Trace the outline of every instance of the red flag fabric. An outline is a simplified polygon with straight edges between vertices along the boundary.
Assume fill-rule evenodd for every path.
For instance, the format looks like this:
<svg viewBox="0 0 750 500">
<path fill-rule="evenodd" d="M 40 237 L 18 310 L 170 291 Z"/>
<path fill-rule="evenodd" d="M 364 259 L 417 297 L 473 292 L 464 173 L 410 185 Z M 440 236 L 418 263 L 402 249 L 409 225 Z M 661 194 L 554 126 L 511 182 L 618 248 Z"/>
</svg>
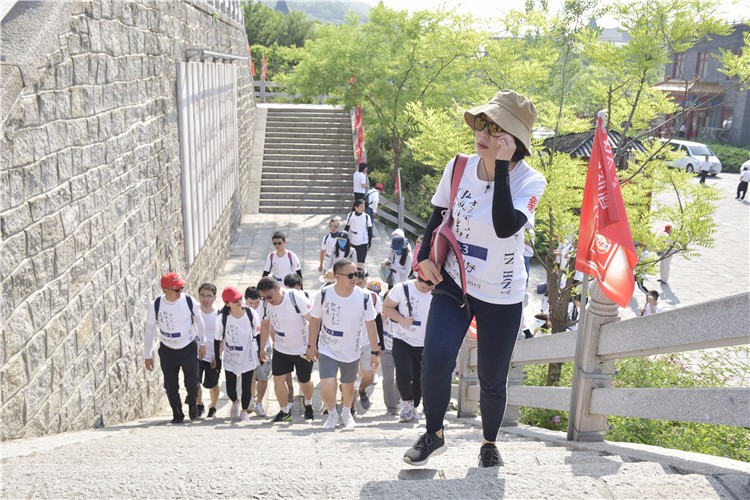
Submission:
<svg viewBox="0 0 750 500">
<path fill-rule="evenodd" d="M 361 128 L 362 124 L 362 109 L 361 105 L 358 105 L 355 112 L 355 128 L 357 129 Z"/>
<path fill-rule="evenodd" d="M 401 190 L 401 189 L 400 168 L 398 168 L 396 174 L 396 178 L 394 188 L 394 194 L 399 193 L 400 196 Z"/>
<path fill-rule="evenodd" d="M 607 132 L 604 126 L 603 118 L 598 116 L 583 198 L 575 266 L 576 270 L 595 276 L 606 296 L 622 307 L 626 307 L 634 293 L 634 268 L 637 262 L 637 257 L 626 213 Z"/>
<path fill-rule="evenodd" d="M 266 62 L 265 53 L 262 53 L 262 67 L 261 80 L 266 80 L 267 78 L 267 66 Z"/>
<path fill-rule="evenodd" d="M 247 50 L 249 62 L 251 76 L 254 77 L 256 76 L 256 72 L 254 66 L 252 58 L 251 50 L 251 46 L 248 40 L 247 43 Z"/>
</svg>

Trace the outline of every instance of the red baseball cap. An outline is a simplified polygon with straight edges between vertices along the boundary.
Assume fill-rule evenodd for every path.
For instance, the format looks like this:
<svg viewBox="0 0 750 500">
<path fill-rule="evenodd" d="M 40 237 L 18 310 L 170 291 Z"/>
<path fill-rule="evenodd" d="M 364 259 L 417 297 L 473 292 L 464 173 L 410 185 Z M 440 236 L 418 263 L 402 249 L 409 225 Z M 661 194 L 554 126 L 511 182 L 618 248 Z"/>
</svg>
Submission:
<svg viewBox="0 0 750 500">
<path fill-rule="evenodd" d="M 180 278 L 176 272 L 171 272 L 164 274 L 161 278 L 161 289 L 181 290 L 187 283 L 186 281 Z"/>
<path fill-rule="evenodd" d="M 237 301 L 243 298 L 243 295 L 234 287 L 229 286 L 225 288 L 222 293 L 222 300 L 226 303 L 232 303 Z"/>
<path fill-rule="evenodd" d="M 384 189 L 384 187 L 382 183 L 376 183 L 375 187 L 380 190 L 383 191 Z"/>
</svg>

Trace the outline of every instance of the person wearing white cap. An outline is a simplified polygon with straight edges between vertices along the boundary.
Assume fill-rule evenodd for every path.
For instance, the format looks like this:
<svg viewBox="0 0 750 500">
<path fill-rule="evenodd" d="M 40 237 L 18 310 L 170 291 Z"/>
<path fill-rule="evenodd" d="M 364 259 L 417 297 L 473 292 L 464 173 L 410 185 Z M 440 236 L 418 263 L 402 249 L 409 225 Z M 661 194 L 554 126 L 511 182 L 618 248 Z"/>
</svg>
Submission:
<svg viewBox="0 0 750 500">
<path fill-rule="evenodd" d="M 174 272 L 170 272 L 163 275 L 160 282 L 163 294 L 150 304 L 146 319 L 144 339 L 144 363 L 147 370 L 152 371 L 154 367 L 153 354 L 153 346 L 156 326 L 158 327 L 160 344 L 158 349 L 160 364 L 164 379 L 164 386 L 173 414 L 172 424 L 178 424 L 184 422 L 183 404 L 179 394 L 179 371 L 182 370 L 186 387 L 190 419 L 194 420 L 199 417 L 196 402 L 198 379 L 198 357 L 203 358 L 206 354 L 205 328 L 201 315 L 197 313 L 200 304 L 189 295 L 181 293 L 187 283 Z M 197 335 L 199 346 L 195 341 Z"/>
<path fill-rule="evenodd" d="M 396 235 L 392 238 L 390 247 L 391 251 L 388 258 L 383 264 L 391 271 L 390 280 L 387 281 L 391 287 L 399 283 L 407 281 L 412 274 L 412 270 L 413 258 L 408 241 L 404 237 Z"/>
<path fill-rule="evenodd" d="M 231 418 L 239 418 L 243 421 L 249 420 L 250 403 L 252 398 L 252 384 L 254 372 L 259 363 L 259 354 L 256 336 L 260 334 L 260 324 L 258 313 L 253 309 L 243 304 L 243 295 L 234 287 L 226 287 L 222 293 L 222 299 L 225 304 L 216 319 L 214 343 L 214 350 L 217 354 L 214 359 L 214 366 L 218 369 L 224 366 L 226 391 L 227 395 L 232 402 L 230 413 Z M 241 380 L 242 393 L 240 402 L 237 393 L 237 382 L 238 376 Z M 220 359 L 218 354 L 222 351 L 223 342 L 223 354 Z M 261 356 L 266 357 L 264 352 Z M 240 403 L 242 408 L 240 412 Z"/>
<path fill-rule="evenodd" d="M 422 366 L 422 393 L 426 431 L 404 455 L 403 460 L 412 465 L 425 465 L 431 456 L 446 450 L 443 422 L 451 391 L 451 379 L 457 356 L 473 315 L 476 319 L 478 343 L 478 370 L 482 408 L 483 439 L 479 455 L 479 465 L 484 468 L 502 465 L 500 454 L 494 443 L 504 414 L 507 397 L 507 379 L 512 353 L 520 326 L 526 278 L 523 256 L 523 227 L 533 228 L 535 210 L 547 184 L 543 176 L 523 160 L 531 151 L 531 132 L 537 110 L 529 99 L 513 91 L 501 90 L 488 103 L 463 113 L 465 122 L 474 132 L 476 154 L 467 157 L 459 155 L 448 163 L 432 200 L 434 210 L 428 222 L 418 257 L 420 277 L 435 284 L 426 327 Z M 449 251 L 441 269 L 430 259 L 433 231 L 444 221 L 444 214 L 453 218 L 447 227 L 457 243 L 457 251 Z M 462 172 L 454 181 L 453 170 Z"/>
</svg>

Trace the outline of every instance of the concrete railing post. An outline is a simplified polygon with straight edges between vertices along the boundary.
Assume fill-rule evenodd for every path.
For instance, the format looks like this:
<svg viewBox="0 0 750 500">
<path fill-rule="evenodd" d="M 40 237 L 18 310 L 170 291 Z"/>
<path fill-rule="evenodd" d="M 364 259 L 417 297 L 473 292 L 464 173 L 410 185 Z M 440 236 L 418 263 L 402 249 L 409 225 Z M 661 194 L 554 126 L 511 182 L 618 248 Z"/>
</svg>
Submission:
<svg viewBox="0 0 750 500">
<path fill-rule="evenodd" d="M 458 396 L 458 403 L 457 416 L 460 418 L 475 418 L 478 412 L 479 396 L 479 382 L 477 368 L 477 341 L 475 337 L 468 333 L 460 350 L 458 363 L 459 371 Z"/>
<path fill-rule="evenodd" d="M 518 364 L 511 364 L 511 366 L 508 377 L 507 386 L 522 386 L 525 379 L 525 375 L 524 365 Z M 506 407 L 503 420 L 501 425 L 509 427 L 514 426 L 518 426 L 520 419 L 520 406 L 514 405 L 506 405 Z"/>
<path fill-rule="evenodd" d="M 607 415 L 590 414 L 591 397 L 593 389 L 609 387 L 614 374 L 614 361 L 601 361 L 597 356 L 601 327 L 606 324 L 619 321 L 617 306 L 603 292 L 598 284 L 594 281 L 586 310 L 578 329 L 572 386 L 569 421 L 567 439 L 574 441 L 601 441 L 607 430 Z"/>
</svg>

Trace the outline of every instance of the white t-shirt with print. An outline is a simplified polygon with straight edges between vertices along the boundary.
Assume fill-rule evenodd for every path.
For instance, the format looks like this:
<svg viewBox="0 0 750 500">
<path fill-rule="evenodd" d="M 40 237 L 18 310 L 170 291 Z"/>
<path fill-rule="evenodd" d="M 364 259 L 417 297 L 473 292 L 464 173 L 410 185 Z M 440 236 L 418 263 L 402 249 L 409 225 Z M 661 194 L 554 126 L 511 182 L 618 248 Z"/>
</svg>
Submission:
<svg viewBox="0 0 750 500">
<path fill-rule="evenodd" d="M 224 332 L 223 366 L 225 370 L 238 375 L 255 369 L 259 365 L 257 343 L 255 337 L 260 331 L 260 320 L 254 308 L 248 308 L 253 318 L 252 328 L 250 320 L 244 310 L 241 318 L 235 318 L 230 312 L 227 316 L 225 332 L 222 322 L 222 315 L 218 313 L 215 324 L 215 340 L 221 340 Z"/>
<path fill-rule="evenodd" d="M 399 313 L 406 317 L 410 316 L 405 294 L 404 289 L 406 285 L 409 289 L 409 299 L 412 309 L 412 316 L 414 320 L 411 326 L 406 326 L 396 322 L 392 322 L 392 334 L 394 338 L 398 338 L 413 347 L 424 347 L 424 341 L 426 324 L 432 298 L 432 292 L 422 293 L 415 287 L 416 280 L 410 280 L 392 288 L 387 297 L 397 303 Z"/>
<path fill-rule="evenodd" d="M 744 170 L 741 172 L 740 179 L 741 181 L 746 182 L 750 182 L 750 170 Z"/>
<path fill-rule="evenodd" d="M 285 250 L 285 254 L 281 257 L 277 255 L 275 251 L 270 253 L 267 257 L 266 262 L 264 267 L 264 271 L 269 272 L 279 283 L 283 282 L 284 277 L 301 269 L 300 263 L 298 257 L 292 252 L 288 250 Z"/>
<path fill-rule="evenodd" d="M 206 343 L 206 353 L 202 360 L 209 362 L 213 361 L 215 356 L 214 347 L 215 330 L 216 318 L 218 314 L 218 311 L 214 309 L 209 313 L 204 313 L 201 309 L 200 311 L 206 331 L 206 337 L 208 340 Z"/>
<path fill-rule="evenodd" d="M 366 195 L 367 201 L 367 206 L 373 211 L 373 215 L 377 215 L 379 203 L 379 191 L 374 188 L 367 191 Z"/>
<path fill-rule="evenodd" d="M 205 329 L 202 317 L 198 314 L 200 307 L 198 301 L 191 297 L 193 308 L 192 313 L 187 301 L 187 295 L 183 294 L 174 302 L 169 302 L 163 294 L 160 298 L 159 317 L 156 319 L 155 301 L 150 302 L 145 324 L 144 341 L 144 359 L 152 359 L 152 353 L 154 345 L 155 331 L 158 328 L 160 334 L 159 339 L 162 344 L 172 349 L 183 349 L 196 339 L 196 333 L 201 343 L 205 342 Z"/>
<path fill-rule="evenodd" d="M 319 352 L 341 362 L 352 362 L 360 359 L 361 349 L 361 333 L 363 316 L 366 321 L 374 320 L 376 316 L 369 293 L 356 286 L 353 291 L 348 297 L 341 297 L 336 292 L 334 286 L 325 287 L 325 304 L 321 304 L 322 293 L 319 293 L 315 300 L 310 314 L 313 317 L 322 319 L 322 323 L 318 348 Z M 367 308 L 364 307 L 365 296 L 367 300 Z"/>
<path fill-rule="evenodd" d="M 383 342 L 385 350 L 390 351 L 392 350 L 393 341 L 393 337 L 391 333 L 393 329 L 393 322 L 389 319 L 383 317 Z"/>
<path fill-rule="evenodd" d="M 369 215 L 364 212 L 358 215 L 357 213 L 353 211 L 347 217 L 347 224 L 349 227 L 349 237 L 352 245 L 358 245 L 367 244 L 369 241 L 368 228 L 372 227 L 372 221 Z"/>
<path fill-rule="evenodd" d="M 324 261 L 324 265 L 323 269 L 326 270 L 330 268 L 327 263 L 331 260 L 331 256 L 334 252 L 337 241 L 337 237 L 338 233 L 329 233 L 324 236 L 322 240 L 321 249 L 325 252 Z"/>
<path fill-rule="evenodd" d="M 495 182 L 487 190 L 487 182 L 479 179 L 477 175 L 479 155 L 470 155 L 452 209 L 454 219 L 452 230 L 462 248 L 466 271 L 468 294 L 485 302 L 499 304 L 514 304 L 522 301 L 525 289 L 526 275 L 523 257 L 524 227 L 510 238 L 497 238 L 492 221 L 492 200 Z M 533 228 L 535 210 L 547 184 L 543 176 L 521 160 L 509 174 L 513 207 L 527 216 L 527 228 Z M 453 160 L 447 165 L 432 201 L 433 206 L 447 207 L 450 202 L 450 189 Z M 450 251 L 444 268 L 457 284 L 461 283 L 457 258 Z"/>
<path fill-rule="evenodd" d="M 394 285 L 408 280 L 412 272 L 413 256 L 411 252 L 408 255 L 405 260 L 404 265 L 401 265 L 401 255 L 396 254 L 392 248 L 389 259 L 392 264 L 390 269 L 394 271 L 393 276 L 393 283 Z"/>
<path fill-rule="evenodd" d="M 306 353 L 308 334 L 308 321 L 303 317 L 312 311 L 312 304 L 302 291 L 290 289 L 284 289 L 282 303 L 276 306 L 266 302 L 266 314 L 276 334 L 275 350 L 290 355 L 300 355 Z M 292 299 L 293 294 L 300 312 L 296 312 Z"/>
<path fill-rule="evenodd" d="M 325 270 L 332 269 L 333 265 L 335 261 L 340 259 L 345 258 L 349 259 L 355 263 L 357 262 L 356 251 L 350 247 L 349 252 L 345 254 L 345 250 L 339 249 L 337 256 L 335 248 L 330 257 L 324 264 L 326 264 L 324 268 Z"/>
</svg>

